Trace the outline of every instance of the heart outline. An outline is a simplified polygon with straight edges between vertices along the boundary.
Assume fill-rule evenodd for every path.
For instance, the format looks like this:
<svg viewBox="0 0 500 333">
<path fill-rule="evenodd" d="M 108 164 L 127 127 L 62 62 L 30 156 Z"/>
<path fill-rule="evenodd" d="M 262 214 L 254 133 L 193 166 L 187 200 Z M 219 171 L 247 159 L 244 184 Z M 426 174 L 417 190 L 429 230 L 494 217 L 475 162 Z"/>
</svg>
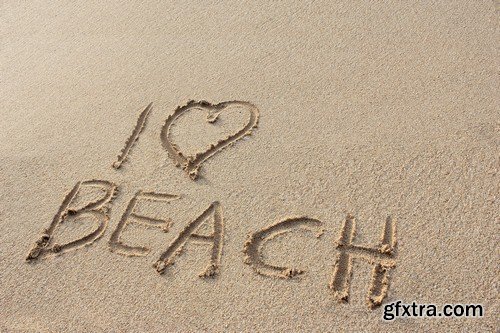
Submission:
<svg viewBox="0 0 500 333">
<path fill-rule="evenodd" d="M 199 170 L 203 162 L 204 162 L 223 149 L 233 144 L 244 137 L 251 134 L 253 128 L 257 127 L 259 116 L 259 111 L 257 107 L 249 102 L 236 100 L 223 102 L 216 104 L 212 104 L 204 100 L 200 101 L 189 100 L 186 105 L 177 107 L 173 114 L 168 116 L 161 130 L 161 140 L 162 144 L 168 153 L 169 157 L 173 159 L 176 166 L 181 167 L 192 180 L 197 180 Z M 211 144 L 209 148 L 203 152 L 199 152 L 194 155 L 185 156 L 180 150 L 178 146 L 170 140 L 170 129 L 173 123 L 182 115 L 193 110 L 208 111 L 207 120 L 208 123 L 214 123 L 217 119 L 220 113 L 224 112 L 227 107 L 232 105 L 237 105 L 242 106 L 250 112 L 250 117 L 248 123 L 241 129 L 234 134 L 220 140 L 215 144 Z"/>
</svg>

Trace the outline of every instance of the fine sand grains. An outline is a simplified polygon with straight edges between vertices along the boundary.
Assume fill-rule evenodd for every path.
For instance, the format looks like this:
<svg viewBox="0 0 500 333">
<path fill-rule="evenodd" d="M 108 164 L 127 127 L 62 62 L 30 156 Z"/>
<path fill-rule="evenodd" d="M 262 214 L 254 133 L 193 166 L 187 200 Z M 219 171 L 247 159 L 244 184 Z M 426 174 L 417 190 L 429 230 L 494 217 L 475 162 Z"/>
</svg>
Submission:
<svg viewBox="0 0 500 333">
<path fill-rule="evenodd" d="M 498 265 L 500 140 L 498 54 L 498 2 L 489 0 L 419 1 L 180 1 L 6 1 L 0 7 L 0 332 L 402 332 L 498 332 Z M 385 305 L 398 301 L 407 304 L 482 304 L 484 317 L 382 319 Z"/>
</svg>

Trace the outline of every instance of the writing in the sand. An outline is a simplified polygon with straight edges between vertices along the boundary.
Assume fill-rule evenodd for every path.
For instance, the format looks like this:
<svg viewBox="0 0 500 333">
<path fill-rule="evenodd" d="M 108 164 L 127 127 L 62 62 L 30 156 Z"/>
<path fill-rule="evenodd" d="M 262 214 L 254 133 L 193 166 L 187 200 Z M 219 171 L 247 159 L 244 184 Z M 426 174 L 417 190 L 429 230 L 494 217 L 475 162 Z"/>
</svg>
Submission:
<svg viewBox="0 0 500 333">
<path fill-rule="evenodd" d="M 258 108 L 249 102 L 241 101 L 227 101 L 216 104 L 212 104 L 206 101 L 197 101 L 191 100 L 186 105 L 178 107 L 172 115 L 168 116 L 162 129 L 160 135 L 161 143 L 176 166 L 182 168 L 187 175 L 194 181 L 199 177 L 199 171 L 203 163 L 217 153 L 227 147 L 231 146 L 236 142 L 247 136 L 252 134 L 253 129 L 257 127 L 260 114 Z M 181 151 L 171 136 L 171 129 L 175 124 L 178 119 L 187 114 L 193 112 L 200 112 L 206 114 L 206 121 L 209 125 L 213 126 L 217 125 L 220 114 L 233 112 L 238 110 L 243 111 L 249 115 L 248 121 L 239 129 L 234 133 L 213 143 L 204 151 L 200 151 L 192 155 L 188 155 Z M 116 161 L 111 166 L 117 170 L 120 169 L 127 159 L 133 146 L 138 139 L 146 124 L 146 121 L 151 113 L 153 107 L 151 102 L 141 113 L 138 118 L 137 123 L 131 135 L 126 141 L 125 145 L 118 156 Z"/>
<path fill-rule="evenodd" d="M 90 246 L 104 235 L 110 219 L 110 210 L 118 189 L 116 184 L 103 180 L 87 180 L 78 182 L 66 196 L 48 228 L 44 230 L 28 254 L 27 260 L 33 262 L 51 256 L 64 254 L 84 246 Z M 349 214 L 345 220 L 336 245 L 338 251 L 329 285 L 335 298 L 343 302 L 348 302 L 349 297 L 354 258 L 372 265 L 372 276 L 367 298 L 368 305 L 372 308 L 379 306 L 387 294 L 390 280 L 390 271 L 395 267 L 396 249 L 395 223 L 391 217 L 387 217 L 382 231 L 379 246 L 370 246 L 355 245 L 356 219 Z M 174 264 L 176 258 L 183 253 L 182 249 L 187 243 L 192 241 L 205 244 L 210 247 L 210 255 L 205 266 L 198 275 L 203 278 L 214 277 L 219 273 L 224 237 L 224 227 L 223 208 L 220 202 L 214 201 L 201 214 L 186 224 L 184 228 L 164 250 L 153 265 L 156 272 L 163 274 Z M 322 221 L 306 216 L 286 219 L 250 234 L 243 246 L 244 260 L 257 274 L 274 278 L 291 279 L 306 273 L 298 267 L 281 267 L 268 263 L 260 253 L 267 242 L 291 231 L 302 231 L 320 238 L 324 231 Z M 147 256 L 151 249 L 144 246 L 133 246 L 125 243 L 121 238 L 121 234 L 129 224 L 136 223 L 157 228 L 165 232 L 170 232 L 171 221 L 158 219 L 139 213 L 137 207 L 144 201 L 165 202 L 181 199 L 178 195 L 154 192 L 138 191 L 131 198 L 117 225 L 109 238 L 109 248 L 111 252 L 128 256 Z M 62 244 L 58 243 L 56 233 L 61 224 L 84 218 L 95 220 L 95 227 L 91 232 L 87 232 L 75 240 Z M 96 188 L 99 194 L 90 199 L 84 193 Z M 206 223 L 212 233 L 200 232 Z"/>
<path fill-rule="evenodd" d="M 259 109 L 249 102 L 239 101 L 230 101 L 214 104 L 203 101 L 189 101 L 186 105 L 179 107 L 167 118 L 160 135 L 162 144 L 175 165 L 182 168 L 193 181 L 199 178 L 199 170 L 203 163 L 217 153 L 248 135 L 258 126 Z M 32 262 L 51 256 L 64 254 L 84 246 L 90 246 L 105 234 L 110 218 L 110 210 L 118 189 L 117 184 L 104 180 L 86 180 L 78 182 L 66 196 L 48 228 L 44 229 L 27 256 L 27 260 Z M 377 246 L 363 246 L 355 244 L 356 219 L 349 214 L 345 220 L 338 239 L 335 246 L 338 252 L 334 260 L 334 268 L 328 285 L 334 297 L 342 302 L 348 302 L 349 298 L 354 259 L 362 261 L 372 266 L 372 276 L 367 298 L 368 305 L 372 308 L 379 306 L 387 294 L 389 286 L 391 270 L 395 267 L 396 249 L 395 223 L 391 217 L 386 218 L 380 242 Z M 223 205 L 215 200 L 202 213 L 184 226 L 153 264 L 154 269 L 161 274 L 165 273 L 189 242 L 201 243 L 210 247 L 210 255 L 205 266 L 198 275 L 203 278 L 215 278 L 219 273 L 224 237 Z M 319 239 L 324 231 L 322 221 L 305 216 L 300 217 L 285 218 L 274 224 L 250 234 L 243 247 L 244 263 L 250 266 L 257 274 L 274 278 L 291 279 L 304 274 L 304 270 L 296 267 L 282 267 L 274 265 L 265 260 L 262 250 L 266 243 L 289 232 L 298 231 L 314 235 Z M 238 131 L 210 145 L 208 149 L 189 156 L 180 150 L 171 137 L 171 129 L 179 118 L 190 112 L 200 112 L 206 115 L 207 125 L 217 125 L 217 120 L 221 113 L 228 113 L 241 110 L 249 116 L 248 120 Z M 181 199 L 178 195 L 148 191 L 138 191 L 133 195 L 110 237 L 108 242 L 110 251 L 121 255 L 132 256 L 147 256 L 151 249 L 147 247 L 128 244 L 122 238 L 122 234 L 130 224 L 137 224 L 155 228 L 170 233 L 171 221 L 148 216 L 140 210 L 141 203 L 148 202 L 166 203 Z M 118 171 L 126 161 L 134 145 L 144 128 L 153 108 L 151 102 L 139 115 L 137 123 L 120 154 L 112 166 Z M 85 233 L 76 239 L 62 244 L 58 243 L 56 233 L 61 224 L 71 224 L 79 219 L 91 219 L 95 225 L 93 230 Z M 89 200 L 88 190 L 94 191 L 94 196 Z M 207 228 L 211 229 L 210 233 L 202 232 Z"/>
</svg>

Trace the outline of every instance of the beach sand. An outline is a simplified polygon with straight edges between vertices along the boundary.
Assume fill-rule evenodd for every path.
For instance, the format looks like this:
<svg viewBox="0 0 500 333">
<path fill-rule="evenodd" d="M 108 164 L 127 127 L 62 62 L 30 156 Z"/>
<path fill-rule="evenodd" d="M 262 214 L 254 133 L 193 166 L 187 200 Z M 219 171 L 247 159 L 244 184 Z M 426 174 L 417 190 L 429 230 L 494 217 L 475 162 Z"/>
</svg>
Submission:
<svg viewBox="0 0 500 333">
<path fill-rule="evenodd" d="M 462 1 L 292 1 L 274 2 L 252 1 L 82 1 L 1 1 L 0 14 L 0 332 L 161 332 L 236 331 L 399 332 L 403 331 L 498 332 L 499 220 L 499 149 L 498 2 Z M 425 304 L 481 304 L 485 310 L 482 318 L 409 318 L 384 321 L 384 305 L 397 301 Z"/>
</svg>

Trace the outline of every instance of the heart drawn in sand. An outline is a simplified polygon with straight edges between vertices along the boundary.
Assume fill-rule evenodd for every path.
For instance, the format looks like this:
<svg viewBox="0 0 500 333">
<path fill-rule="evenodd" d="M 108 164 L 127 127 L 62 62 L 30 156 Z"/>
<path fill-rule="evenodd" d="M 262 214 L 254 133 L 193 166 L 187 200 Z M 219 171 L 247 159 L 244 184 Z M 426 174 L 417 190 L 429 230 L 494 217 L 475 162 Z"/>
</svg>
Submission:
<svg viewBox="0 0 500 333">
<path fill-rule="evenodd" d="M 167 118 L 161 132 L 161 140 L 170 157 L 174 160 L 176 166 L 181 167 L 189 176 L 193 180 L 197 179 L 199 169 L 202 163 L 219 151 L 231 145 L 238 140 L 252 133 L 252 128 L 257 126 L 259 115 L 259 110 L 251 103 L 240 101 L 231 101 L 214 104 L 204 101 L 190 101 L 185 105 L 177 108 L 173 114 Z M 177 145 L 173 143 L 170 137 L 170 132 L 172 124 L 182 115 L 195 110 L 201 111 L 207 113 L 206 121 L 211 124 L 215 123 L 221 113 L 230 107 L 239 107 L 248 110 L 250 117 L 246 125 L 235 133 L 227 137 L 220 140 L 216 144 L 211 144 L 209 148 L 203 152 L 199 152 L 194 155 L 186 155 L 182 153 Z"/>
</svg>

